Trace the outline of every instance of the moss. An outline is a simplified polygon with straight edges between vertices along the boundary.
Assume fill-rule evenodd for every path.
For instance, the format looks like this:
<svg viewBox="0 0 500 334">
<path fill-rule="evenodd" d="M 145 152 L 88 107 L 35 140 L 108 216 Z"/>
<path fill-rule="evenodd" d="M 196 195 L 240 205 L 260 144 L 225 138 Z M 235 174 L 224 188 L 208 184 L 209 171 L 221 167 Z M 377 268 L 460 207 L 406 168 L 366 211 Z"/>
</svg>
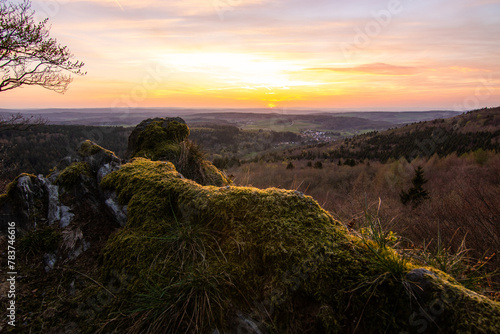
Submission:
<svg viewBox="0 0 500 334">
<path fill-rule="evenodd" d="M 446 333 L 496 333 L 500 327 L 500 306 L 498 302 L 495 302 L 465 288 L 452 279 L 443 279 L 442 273 L 436 277 L 430 276 L 428 278 L 432 286 L 429 290 L 431 291 L 430 295 L 426 298 L 426 304 L 423 303 L 419 313 L 413 314 L 412 322 L 413 327 L 411 332 L 438 332 L 442 331 Z M 434 320 L 433 322 L 428 321 L 424 324 L 423 319 L 430 318 Z"/>
<path fill-rule="evenodd" d="M 8 199 L 8 195 L 6 194 L 1 194 L 0 197 L 0 206 L 2 206 Z"/>
<path fill-rule="evenodd" d="M 55 252 L 58 248 L 62 238 L 60 231 L 53 227 L 49 226 L 43 226 L 31 231 L 25 235 L 19 240 L 19 244 L 20 250 L 27 254 L 36 255 L 46 253 L 50 253 Z"/>
<path fill-rule="evenodd" d="M 88 157 L 96 154 L 100 152 L 104 152 L 111 155 L 114 155 L 114 153 L 100 146 L 89 140 L 85 140 L 80 146 L 79 151 L 78 149 L 78 154 L 83 157 Z"/>
<path fill-rule="evenodd" d="M 176 142 L 181 142 L 187 139 L 190 133 L 190 131 L 187 125 L 176 121 L 170 121 L 172 122 L 168 122 L 166 130 L 169 136 L 170 140 L 172 140 Z"/>
<path fill-rule="evenodd" d="M 9 196 L 13 190 L 14 190 L 18 183 L 18 180 L 23 177 L 28 176 L 32 181 L 36 179 L 36 175 L 28 173 L 22 173 L 19 175 L 11 182 L 6 186 L 6 190 L 5 195 Z"/>
<path fill-rule="evenodd" d="M 213 185 L 218 186 L 227 185 L 232 182 L 210 162 L 206 160 L 203 153 L 197 146 L 187 139 L 189 133 L 189 129 L 187 125 L 176 121 L 171 121 L 165 124 L 164 120 L 158 120 L 152 122 L 145 127 L 143 131 L 138 134 L 137 145 L 134 145 L 135 149 L 132 153 L 132 157 L 140 157 L 154 160 L 171 161 L 184 176 L 203 185 Z"/>
<path fill-rule="evenodd" d="M 85 162 L 75 162 L 69 166 L 64 169 L 58 176 L 56 180 L 57 184 L 68 188 L 72 187 L 76 185 L 80 182 L 82 176 L 90 177 L 92 176 L 89 164 Z"/>
<path fill-rule="evenodd" d="M 148 148 L 143 148 L 138 151 L 134 154 L 134 157 L 142 157 L 147 158 L 153 160 L 172 160 L 176 161 L 180 154 L 181 148 L 178 143 L 166 142 L 157 143 L 155 147 L 151 148 L 147 147 Z"/>
<path fill-rule="evenodd" d="M 204 183 L 217 186 L 222 186 L 229 185 L 232 183 L 230 179 L 229 180 L 223 172 L 222 172 L 210 162 L 205 160 L 201 164 L 202 175 L 204 176 Z"/>
<path fill-rule="evenodd" d="M 169 122 L 165 128 L 163 125 L 163 121 L 152 121 L 139 135 L 137 143 L 137 147 L 136 151 L 132 153 L 132 157 L 147 157 L 153 160 L 166 160 L 176 158 L 180 155 L 180 147 L 178 144 L 186 139 L 189 134 L 189 129 L 186 124 L 184 124 L 174 121 Z"/>
<path fill-rule="evenodd" d="M 151 161 L 138 158 L 118 171 L 107 176 L 101 183 L 102 187 L 116 189 L 121 203 L 128 203 L 129 217 L 127 226 L 110 240 L 104 252 L 105 275 L 116 268 L 128 268 L 129 272 L 137 278 L 137 284 L 130 286 L 131 292 L 144 294 L 148 289 L 144 282 L 153 281 L 157 285 L 169 288 L 172 299 L 186 289 L 192 289 L 202 296 L 205 288 L 211 290 L 210 295 L 218 296 L 219 302 L 210 305 L 223 311 L 236 301 L 242 302 L 246 295 L 265 300 L 281 306 L 293 296 L 296 276 L 307 273 L 307 265 L 329 272 L 328 262 L 316 264 L 318 258 L 329 258 L 335 253 L 337 259 L 355 266 L 355 261 L 349 254 L 350 245 L 343 227 L 327 213 L 311 198 L 297 192 L 274 189 L 264 191 L 253 188 L 201 186 L 192 181 L 180 178 L 172 164 Z M 302 282 L 302 289 L 311 292 L 317 290 L 316 282 Z M 204 323 L 223 326 L 222 322 L 203 314 Z M 298 265 L 295 271 L 287 272 L 291 263 Z M 184 282 L 182 286 L 172 285 L 172 282 Z"/>
<path fill-rule="evenodd" d="M 135 278 L 111 309 L 121 315 L 112 321 L 104 313 L 102 321 L 119 329 L 134 328 L 136 332 L 153 332 L 160 329 L 183 332 L 211 332 L 216 328 L 226 331 L 232 314 L 238 310 L 250 315 L 273 332 L 287 333 L 300 332 L 396 332 L 402 330 L 413 331 L 412 316 L 421 307 L 431 307 L 434 299 L 419 299 L 409 292 L 409 284 L 404 275 L 416 266 L 387 246 L 381 246 L 351 235 L 311 198 L 298 192 L 278 189 L 261 190 L 248 187 L 226 187 L 204 186 L 180 177 L 172 164 L 138 158 L 104 178 L 101 184 L 104 188 L 115 190 L 121 203 L 128 205 L 128 224 L 109 240 L 103 252 L 103 280 L 115 270 L 124 269 Z M 470 292 L 464 289 L 457 291 L 465 300 L 459 307 L 450 303 L 448 312 L 455 318 L 471 307 L 486 307 L 484 324 L 475 324 L 473 318 L 450 325 L 450 332 L 463 326 L 470 330 L 495 326 L 500 312 L 499 305 L 482 297 L 471 297 Z M 455 283 L 439 276 L 434 285 L 436 293 L 455 289 Z M 443 317 L 436 317 L 436 324 L 447 323 Z"/>
<path fill-rule="evenodd" d="M 5 193 L 0 195 L 0 206 L 4 205 L 11 197 L 12 199 L 12 194 L 15 188 L 17 187 L 18 181 L 21 177 L 28 176 L 33 181 L 37 178 L 34 174 L 24 173 L 19 174 L 14 180 L 7 185 L 5 189 Z"/>
</svg>

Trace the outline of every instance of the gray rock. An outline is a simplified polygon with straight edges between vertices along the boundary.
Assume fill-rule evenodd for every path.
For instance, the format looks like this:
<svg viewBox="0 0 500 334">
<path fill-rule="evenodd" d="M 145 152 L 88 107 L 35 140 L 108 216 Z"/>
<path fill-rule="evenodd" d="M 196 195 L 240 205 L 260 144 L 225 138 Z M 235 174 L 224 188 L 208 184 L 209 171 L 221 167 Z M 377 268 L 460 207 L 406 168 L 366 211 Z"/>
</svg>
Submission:
<svg viewBox="0 0 500 334">
<path fill-rule="evenodd" d="M 81 239 L 81 243 L 80 241 L 77 246 L 68 253 L 68 259 L 71 260 L 75 259 L 76 258 L 86 251 L 90 248 L 90 243 L 83 239 Z"/>
<path fill-rule="evenodd" d="M 115 219 L 119 224 L 122 228 L 126 224 L 127 220 L 127 206 L 118 204 L 117 198 L 115 193 L 107 193 L 107 198 L 105 201 L 105 203 L 107 207 Z"/>
<path fill-rule="evenodd" d="M 38 223 L 43 222 L 46 218 L 46 207 L 45 190 L 41 181 L 29 175 L 22 175 L 17 180 L 16 186 L 9 191 L 9 200 L 3 200 L 0 208 L 1 218 L 8 217 L 8 220 L 15 221 L 18 232 L 22 234 L 26 231 L 36 227 Z M 0 231 L 6 231 L 7 220 L 3 218 L 0 222 Z"/>
<path fill-rule="evenodd" d="M 434 276 L 435 278 L 439 277 L 434 273 L 424 268 L 418 268 L 413 270 L 406 274 L 405 278 L 409 282 L 412 289 L 416 294 L 422 297 L 426 297 L 430 292 L 433 286 L 432 281 Z"/>
<path fill-rule="evenodd" d="M 69 207 L 62 205 L 59 207 L 60 211 L 60 219 L 59 226 L 62 228 L 64 228 L 68 226 L 71 222 L 74 216 L 75 215 L 71 212 L 69 211 L 71 210 Z"/>
<path fill-rule="evenodd" d="M 61 219 L 60 203 L 59 198 L 59 187 L 53 184 L 46 178 L 39 174 L 38 178 L 43 185 L 48 199 L 48 206 L 47 219 L 49 224 L 51 225 Z"/>
<path fill-rule="evenodd" d="M 252 319 L 240 313 L 236 316 L 235 323 L 235 327 L 232 333 L 237 334 L 262 334 L 264 333 L 259 327 L 257 323 Z"/>
<path fill-rule="evenodd" d="M 45 266 L 45 271 L 48 272 L 53 269 L 57 259 L 56 255 L 52 253 L 47 253 L 43 255 L 43 259 Z"/>
</svg>

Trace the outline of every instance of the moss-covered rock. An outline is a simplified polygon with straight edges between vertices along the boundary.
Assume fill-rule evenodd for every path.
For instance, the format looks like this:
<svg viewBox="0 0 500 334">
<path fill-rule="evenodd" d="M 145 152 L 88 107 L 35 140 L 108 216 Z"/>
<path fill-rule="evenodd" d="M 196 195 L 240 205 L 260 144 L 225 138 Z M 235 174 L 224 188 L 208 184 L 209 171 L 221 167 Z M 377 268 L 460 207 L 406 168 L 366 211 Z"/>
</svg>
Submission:
<svg viewBox="0 0 500 334">
<path fill-rule="evenodd" d="M 259 328 L 278 333 L 395 332 L 417 332 L 423 328 L 430 331 L 488 333 L 499 326 L 500 305 L 484 297 L 470 292 L 439 271 L 431 269 L 435 276 L 413 281 L 414 275 L 408 274 L 417 267 L 390 248 L 351 234 L 318 205 L 313 199 L 298 192 L 277 189 L 259 190 L 254 188 L 201 186 L 193 181 L 182 178 L 171 163 L 157 162 L 138 158 L 103 179 L 101 186 L 116 191 L 122 204 L 128 204 L 128 224 L 109 240 L 103 252 L 103 280 L 107 279 L 114 272 L 124 269 L 132 277 L 131 281 L 101 317 L 103 322 L 127 332 L 212 332 L 216 327 L 220 332 L 238 333 L 234 326 L 244 313 Z M 426 293 L 415 293 L 420 289 Z"/>
<path fill-rule="evenodd" d="M 69 188 L 77 186 L 79 183 L 83 182 L 83 178 L 90 179 L 92 176 L 89 164 L 85 162 L 76 162 L 65 168 L 57 177 L 56 184 Z"/>
<path fill-rule="evenodd" d="M 187 178 L 195 181 L 203 185 L 213 185 L 218 186 L 227 185 L 231 183 L 229 179 L 210 162 L 204 159 L 204 155 L 200 149 L 187 139 L 189 135 L 189 128 L 181 118 L 156 118 L 146 120 L 140 123 L 134 130 L 130 136 L 128 150 L 132 158 L 141 157 L 156 161 L 160 160 L 172 162 L 178 171 Z"/>
<path fill-rule="evenodd" d="M 37 223 L 44 222 L 47 214 L 47 208 L 44 183 L 42 179 L 32 174 L 22 173 L 13 180 L 6 188 L 6 193 L 0 196 L 0 232 L 7 232 L 7 223 L 15 220 L 18 231 L 22 233 L 32 228 L 36 227 Z"/>
<path fill-rule="evenodd" d="M 90 141 L 83 142 L 76 156 L 65 159 L 48 178 L 23 173 L 11 183 L 6 194 L 0 196 L 0 218 L 16 222 L 19 234 L 19 271 L 25 276 L 19 280 L 16 299 L 23 318 L 12 332 L 91 333 L 98 332 L 151 333 L 340 333 L 496 333 L 500 325 L 500 304 L 466 289 L 449 276 L 433 268 L 421 268 L 390 247 L 394 235 L 385 234 L 376 238 L 368 231 L 350 232 L 335 220 L 310 197 L 296 191 L 229 186 L 223 174 L 204 158 L 202 152 L 186 139 L 189 132 L 183 121 L 158 119 L 143 123 L 134 132 L 136 154 L 145 156 L 152 152 L 163 158 L 172 153 L 172 161 L 153 161 L 140 156 L 124 165 L 113 153 Z"/>
<path fill-rule="evenodd" d="M 78 154 L 83 157 L 87 157 L 98 154 L 98 153 L 102 152 L 108 155 L 116 156 L 113 152 L 106 149 L 89 140 L 85 140 L 85 141 L 81 143 L 79 148 L 78 150 Z"/>
<path fill-rule="evenodd" d="M 158 142 L 173 141 L 179 143 L 186 139 L 189 135 L 189 129 L 183 119 L 178 117 L 172 118 L 162 118 L 146 119 L 136 126 L 129 137 L 128 142 L 128 151 L 130 157 L 134 157 L 136 153 L 145 148 L 153 148 Z M 144 135 L 144 132 L 149 133 L 148 135 Z M 153 138 L 158 141 L 154 143 Z"/>
</svg>

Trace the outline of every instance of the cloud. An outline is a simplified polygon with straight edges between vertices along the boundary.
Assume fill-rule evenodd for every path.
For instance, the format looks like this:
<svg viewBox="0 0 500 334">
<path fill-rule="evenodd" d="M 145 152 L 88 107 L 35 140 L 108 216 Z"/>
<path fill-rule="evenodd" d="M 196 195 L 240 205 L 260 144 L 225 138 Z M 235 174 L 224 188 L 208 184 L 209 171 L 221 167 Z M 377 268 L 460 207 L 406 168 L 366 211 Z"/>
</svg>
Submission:
<svg viewBox="0 0 500 334">
<path fill-rule="evenodd" d="M 353 67 L 331 67 L 309 68 L 306 70 L 317 71 L 326 71 L 339 72 L 359 74 L 365 74 L 388 75 L 412 75 L 418 73 L 419 69 L 418 67 L 403 66 L 399 66 L 382 63 L 373 63 L 371 64 L 365 64 Z"/>
</svg>

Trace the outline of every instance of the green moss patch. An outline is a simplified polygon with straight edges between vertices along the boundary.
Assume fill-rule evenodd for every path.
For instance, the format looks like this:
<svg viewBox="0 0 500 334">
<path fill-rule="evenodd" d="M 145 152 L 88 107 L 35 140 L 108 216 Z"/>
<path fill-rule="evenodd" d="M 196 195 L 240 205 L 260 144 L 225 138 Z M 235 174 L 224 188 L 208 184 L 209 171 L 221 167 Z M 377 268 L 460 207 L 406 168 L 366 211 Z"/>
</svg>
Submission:
<svg viewBox="0 0 500 334">
<path fill-rule="evenodd" d="M 79 151 L 78 149 L 78 154 L 83 157 L 88 157 L 96 154 L 102 152 L 106 153 L 110 155 L 114 155 L 114 153 L 96 144 L 89 140 L 85 140 L 80 146 Z"/>
<path fill-rule="evenodd" d="M 0 195 L 0 207 L 7 204 L 7 202 L 12 202 L 13 204 L 17 204 L 19 203 L 15 203 L 20 200 L 18 198 L 17 201 L 13 198 L 13 194 L 18 184 L 19 179 L 26 176 L 30 177 L 31 181 L 35 181 L 37 177 L 33 174 L 26 173 L 22 173 L 19 175 L 11 182 L 6 186 L 5 193 Z"/>
<path fill-rule="evenodd" d="M 180 155 L 180 148 L 179 143 L 185 140 L 189 134 L 189 129 L 186 124 L 173 121 L 167 123 L 166 127 L 163 126 L 163 121 L 152 121 L 139 135 L 137 142 L 137 146 L 136 151 L 132 153 L 132 157 L 146 157 L 155 160 L 170 160 Z"/>
<path fill-rule="evenodd" d="M 54 252 L 58 249 L 59 245 L 62 240 L 61 232 L 57 229 L 51 226 L 44 225 L 34 230 L 30 231 L 19 240 L 19 248 L 27 255 L 37 255 Z"/>
<path fill-rule="evenodd" d="M 133 302 L 130 310 L 144 303 L 145 295 L 150 305 L 161 307 L 150 314 L 164 314 L 158 324 L 188 329 L 196 324 L 205 330 L 216 327 L 223 328 L 227 319 L 226 311 L 235 308 L 248 309 L 253 307 L 247 297 L 265 301 L 272 307 L 284 307 L 298 290 L 312 294 L 318 287 L 316 282 L 307 282 L 299 276 L 305 272 L 312 276 L 318 271 L 329 277 L 328 260 L 324 263 L 317 258 L 334 258 L 354 266 L 356 261 L 349 253 L 351 245 L 342 226 L 331 218 L 313 199 L 297 192 L 274 189 L 264 191 L 253 188 L 201 186 L 192 181 L 180 178 L 172 164 L 137 159 L 104 178 L 101 185 L 106 188 L 116 189 L 121 203 L 128 203 L 129 217 L 126 227 L 110 240 L 104 251 L 104 274 L 125 267 L 137 280 L 129 289 L 138 299 Z M 195 311 L 196 319 L 189 316 L 187 310 Z M 206 310 L 197 314 L 199 308 Z M 301 288 L 295 287 L 298 281 Z M 298 266 L 293 270 L 291 264 Z"/>
<path fill-rule="evenodd" d="M 8 195 L 7 196 L 14 190 L 17 185 L 20 178 L 27 176 L 33 181 L 36 179 L 36 175 L 27 173 L 22 173 L 19 175 L 11 182 L 6 186 L 6 191 L 4 195 Z"/>
<path fill-rule="evenodd" d="M 89 164 L 85 162 L 75 162 L 63 170 L 58 176 L 56 180 L 57 184 L 68 188 L 76 186 L 81 180 L 82 176 L 86 177 L 90 177 L 92 176 Z"/>
<path fill-rule="evenodd" d="M 172 120 L 159 119 L 153 121 L 139 131 L 136 127 L 136 133 L 133 140 L 129 139 L 129 146 L 134 148 L 131 157 L 140 157 L 154 160 L 169 161 L 173 163 L 177 170 L 186 177 L 203 185 L 214 185 L 218 186 L 227 185 L 231 183 L 229 179 L 210 162 L 206 160 L 202 151 L 195 145 L 186 138 L 189 136 L 189 129 L 186 124 Z M 130 144 L 131 140 L 134 144 Z"/>
</svg>

